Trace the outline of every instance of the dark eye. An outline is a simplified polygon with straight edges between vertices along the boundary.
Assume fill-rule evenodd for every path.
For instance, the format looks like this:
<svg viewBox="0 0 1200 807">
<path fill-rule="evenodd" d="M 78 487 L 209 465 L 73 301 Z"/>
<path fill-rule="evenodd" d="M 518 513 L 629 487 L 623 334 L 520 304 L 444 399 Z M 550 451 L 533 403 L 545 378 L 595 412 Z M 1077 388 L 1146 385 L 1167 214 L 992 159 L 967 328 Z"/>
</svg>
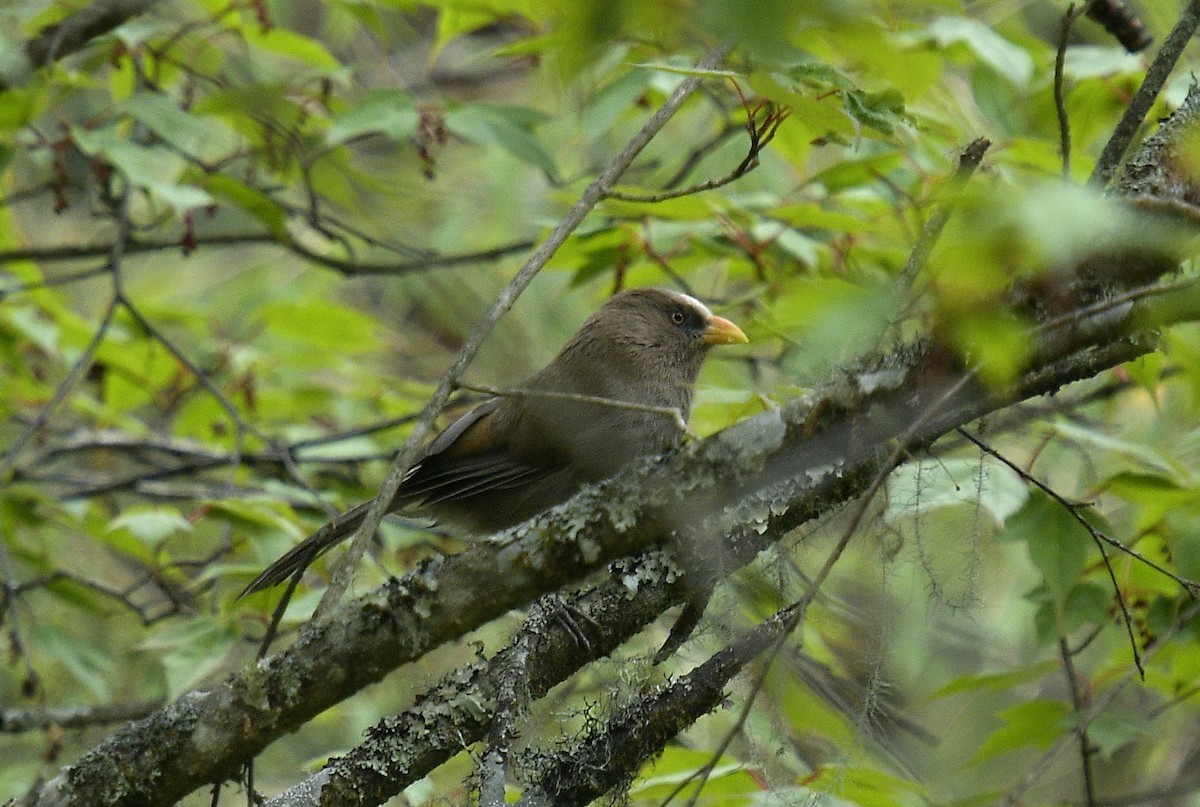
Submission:
<svg viewBox="0 0 1200 807">
<path fill-rule="evenodd" d="M 684 312 L 680 310 L 676 310 L 671 313 L 671 319 L 674 324 L 681 325 L 686 321 L 686 316 Z"/>
</svg>

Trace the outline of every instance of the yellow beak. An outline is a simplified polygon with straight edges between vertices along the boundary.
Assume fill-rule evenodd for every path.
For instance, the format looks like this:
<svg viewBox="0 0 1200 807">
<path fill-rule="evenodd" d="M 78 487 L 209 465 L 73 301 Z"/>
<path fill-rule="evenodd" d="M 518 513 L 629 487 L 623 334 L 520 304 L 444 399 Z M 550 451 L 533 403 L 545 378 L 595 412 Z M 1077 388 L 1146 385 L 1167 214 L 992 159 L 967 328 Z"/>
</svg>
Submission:
<svg viewBox="0 0 1200 807">
<path fill-rule="evenodd" d="M 710 321 L 703 335 L 703 342 L 708 345 L 719 345 L 748 343 L 748 339 L 742 330 L 730 320 L 715 315 Z"/>
</svg>

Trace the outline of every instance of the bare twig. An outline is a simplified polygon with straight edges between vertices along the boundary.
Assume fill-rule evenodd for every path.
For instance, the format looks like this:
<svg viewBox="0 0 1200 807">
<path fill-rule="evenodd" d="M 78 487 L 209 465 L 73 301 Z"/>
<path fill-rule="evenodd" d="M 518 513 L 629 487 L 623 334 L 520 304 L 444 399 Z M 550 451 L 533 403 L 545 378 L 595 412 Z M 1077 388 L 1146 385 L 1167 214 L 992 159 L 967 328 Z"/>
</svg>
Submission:
<svg viewBox="0 0 1200 807">
<path fill-rule="evenodd" d="M 996 802 L 997 807 L 1012 807 L 1021 802 L 1021 798 L 1028 790 L 1053 764 L 1057 758 L 1076 738 L 1076 732 L 1066 732 L 1032 765 L 1024 777 Z M 1116 699 L 1134 680 L 1133 670 L 1129 672 L 1113 683 L 1103 695 L 1095 699 L 1088 710 L 1076 716 L 1074 725 L 1079 730 L 1085 730 L 1099 717 L 1104 714 Z M 1148 647 L 1144 654 L 1144 660 L 1147 664 L 1164 648 L 1170 646 L 1171 641 L 1200 611 L 1200 601 L 1196 601 L 1176 616 L 1169 629 L 1162 634 L 1154 644 Z"/>
<path fill-rule="evenodd" d="M 679 408 L 635 403 L 599 396 L 544 390 L 517 388 L 502 388 L 470 383 L 461 382 L 457 385 L 461 389 L 488 394 L 499 397 L 528 398 L 549 398 L 584 403 L 592 403 L 616 409 L 645 412 L 663 415 L 672 419 L 681 432 L 691 437 L 695 437 Z"/>
<path fill-rule="evenodd" d="M 165 701 L 159 699 L 97 706 L 57 707 L 42 709 L 5 709 L 0 712 L 0 733 L 14 734 L 56 726 L 62 728 L 79 728 L 123 722 L 140 718 L 161 707 Z"/>
<path fill-rule="evenodd" d="M 1065 55 L 1072 26 L 1081 11 L 1072 2 L 1063 14 L 1059 40 L 1056 53 L 1053 88 L 1060 135 L 1060 150 L 1064 180 L 1070 180 L 1071 141 L 1069 117 L 1066 107 L 1064 84 L 1064 73 Z"/>
<path fill-rule="evenodd" d="M 981 163 L 984 155 L 991 144 L 986 138 L 978 138 L 966 146 L 960 154 L 957 168 L 948 185 L 947 199 L 926 222 L 919 235 L 900 274 L 900 281 L 903 287 L 911 286 L 916 276 L 925 264 L 948 220 L 953 208 L 953 196 L 975 172 Z"/>
<path fill-rule="evenodd" d="M 59 22 L 43 29 L 37 36 L 26 43 L 24 53 L 30 68 L 38 69 L 84 48 L 91 40 L 112 30 L 131 18 L 146 12 L 159 0 L 93 0 L 93 2 Z M 10 84 L 0 79 L 0 92 L 10 88 Z"/>
<path fill-rule="evenodd" d="M 655 203 L 694 194 L 724 186 L 740 178 L 758 166 L 761 152 L 771 142 L 779 127 L 790 114 L 790 110 L 768 101 L 762 101 L 752 107 L 742 94 L 742 101 L 747 117 L 745 127 L 749 140 L 748 152 L 739 165 L 723 177 L 699 183 L 682 189 L 676 188 L 652 194 L 633 194 L 610 190 L 605 193 L 606 198 L 630 202 Z M 740 96 L 742 91 L 734 84 Z"/>
<path fill-rule="evenodd" d="M 1023 479 L 1039 488 L 1067 511 L 1087 532 L 1099 549 L 1111 582 L 1123 617 L 1136 667 L 1144 679 L 1145 673 L 1129 610 L 1103 544 L 1108 543 L 1180 583 L 1191 596 L 1195 597 L 1200 588 L 1194 583 L 1186 580 L 1144 557 L 1128 546 L 1108 536 L 1085 519 L 1079 512 L 1077 507 L 1068 501 L 1056 491 L 962 428 L 955 431 L 983 451 L 1001 462 L 1015 472 Z"/>
<path fill-rule="evenodd" d="M 1096 807 L 1096 798 L 1092 765 L 1093 751 L 1087 729 L 1082 727 L 1076 727 L 1075 732 L 1079 740 L 1082 774 L 1084 783 L 1085 803 L 1088 807 Z M 1063 667 L 1075 714 L 1082 713 L 1086 705 L 1079 683 L 1079 677 L 1074 664 L 1073 655 L 1065 636 L 1060 635 L 1059 642 L 1060 656 L 1063 662 Z"/>
</svg>

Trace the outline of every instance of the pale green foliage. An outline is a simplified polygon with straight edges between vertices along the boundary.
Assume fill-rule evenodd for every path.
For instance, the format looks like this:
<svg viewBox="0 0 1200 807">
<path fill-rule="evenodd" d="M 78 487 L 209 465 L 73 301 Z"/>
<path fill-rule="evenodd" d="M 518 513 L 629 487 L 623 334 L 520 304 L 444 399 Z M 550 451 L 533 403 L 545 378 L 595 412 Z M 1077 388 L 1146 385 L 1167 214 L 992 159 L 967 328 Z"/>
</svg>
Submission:
<svg viewBox="0 0 1200 807">
<path fill-rule="evenodd" d="M 2 708 L 171 698 L 250 660 L 274 595 L 232 602 L 251 575 L 338 509 L 372 495 L 406 429 L 397 419 L 418 411 L 469 329 L 529 249 L 449 267 L 421 262 L 538 239 L 685 75 L 705 47 L 732 36 L 737 49 L 619 182 L 635 198 L 726 176 L 747 154 L 746 124 L 773 104 L 791 110 L 753 172 L 726 186 L 664 201 L 605 199 L 491 337 L 467 379 L 511 384 L 538 367 L 614 286 L 683 283 L 744 326 L 753 344 L 712 356 L 691 425 L 703 435 L 797 395 L 919 336 L 931 336 L 1000 386 L 1030 361 L 1030 315 L 1002 306 L 1017 278 L 1053 284 L 1080 254 L 1173 238 L 1129 226 L 1113 202 L 1062 183 L 1052 81 L 1060 5 L 984 6 L 979 17 L 942 2 L 604 2 L 329 0 L 323 3 L 172 0 L 26 78 L 0 55 L 0 169 L 5 196 L 0 209 L 0 448 L 7 452 L 47 406 L 93 339 L 115 287 L 107 265 L 122 197 L 134 240 L 119 257 L 121 301 L 88 366 L 0 477 L 0 531 L 18 596 L 0 609 L 23 646 L 0 670 Z M 1081 688 L 1103 693 L 1133 666 L 1112 583 L 1120 585 L 1137 643 L 1163 636 L 1190 601 L 1176 581 L 1106 545 L 1111 579 L 1092 534 L 1059 503 L 995 460 L 948 440 L 894 474 L 803 627 L 804 652 L 854 696 L 835 704 L 788 650 L 780 655 L 744 726 L 712 772 L 699 804 L 920 804 L 976 801 L 1017 784 L 1039 752 L 1073 731 L 1074 709 L 1058 659 L 1060 639 L 1072 648 Z M 1200 580 L 1199 330 L 1183 325 L 1168 334 L 1161 352 L 1045 403 L 1062 408 L 977 428 L 984 439 L 1073 503 L 1089 523 L 1165 569 Z M 1172 784 L 1195 730 L 1200 648 L 1189 627 L 1091 727 L 1107 770 L 1097 781 L 1103 798 Z M 1074 180 L 1084 180 L 1143 68 L 1085 19 L 1066 58 Z M 355 743 L 360 729 L 399 707 L 428 676 L 422 671 L 341 706 L 261 756 L 257 784 L 271 792 L 294 782 L 301 765 Z M 767 560 L 718 593 L 720 629 L 735 631 L 805 591 L 790 562 L 811 577 L 845 524 L 835 516 L 781 559 Z M 703 719 L 629 787 L 629 804 L 653 805 L 706 762 L 734 721 L 736 709 Z M 617 702 L 658 675 L 641 661 L 598 664 L 527 733 L 532 741 L 577 728 L 587 702 Z M 45 736 L 0 734 L 0 798 L 16 795 L 57 765 L 38 762 Z M 82 4 L 25 1 L 2 11 L 2 55 Z M 464 754 L 409 790 L 414 803 L 462 803 L 471 761 Z M 920 228 L 942 203 L 957 210 L 911 288 L 899 280 Z M 439 539 L 389 524 L 382 566 L 399 573 Z M 1031 793 L 1025 804 L 1082 800 L 1075 749 L 1056 763 L 1069 773 Z M 956 152 L 977 136 L 993 140 L 984 168 L 960 191 L 950 191 Z M 301 587 L 284 629 L 313 609 L 322 562 Z M 941 743 L 915 741 L 881 705 L 893 700 Z M 70 735 L 61 763 L 96 742 L 102 728 Z M 704 657 L 725 634 L 706 629 L 684 657 Z M 1147 17 L 1161 40 L 1175 6 L 1159 2 Z M 56 245 L 98 247 L 68 262 L 47 254 Z M 371 267 L 375 277 L 348 280 L 326 265 Z M 512 632 L 508 622 L 483 635 L 490 650 Z M 270 452 L 291 444 L 295 474 Z M 359 587 L 381 578 L 368 562 Z"/>
</svg>

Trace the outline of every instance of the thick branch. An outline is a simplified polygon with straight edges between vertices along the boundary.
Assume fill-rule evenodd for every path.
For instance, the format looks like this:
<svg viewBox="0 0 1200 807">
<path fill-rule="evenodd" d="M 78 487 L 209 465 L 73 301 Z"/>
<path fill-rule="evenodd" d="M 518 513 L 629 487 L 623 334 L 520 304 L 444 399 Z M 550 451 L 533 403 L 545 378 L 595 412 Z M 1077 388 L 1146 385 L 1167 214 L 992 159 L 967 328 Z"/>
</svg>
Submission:
<svg viewBox="0 0 1200 807">
<path fill-rule="evenodd" d="M 93 39 L 110 31 L 131 18 L 146 12 L 160 0 L 96 0 L 91 4 L 56 24 L 43 29 L 37 36 L 26 43 L 24 50 L 26 71 L 35 70 L 82 49 Z M 0 76 L 0 93 L 15 85 L 22 76 Z"/>
</svg>

